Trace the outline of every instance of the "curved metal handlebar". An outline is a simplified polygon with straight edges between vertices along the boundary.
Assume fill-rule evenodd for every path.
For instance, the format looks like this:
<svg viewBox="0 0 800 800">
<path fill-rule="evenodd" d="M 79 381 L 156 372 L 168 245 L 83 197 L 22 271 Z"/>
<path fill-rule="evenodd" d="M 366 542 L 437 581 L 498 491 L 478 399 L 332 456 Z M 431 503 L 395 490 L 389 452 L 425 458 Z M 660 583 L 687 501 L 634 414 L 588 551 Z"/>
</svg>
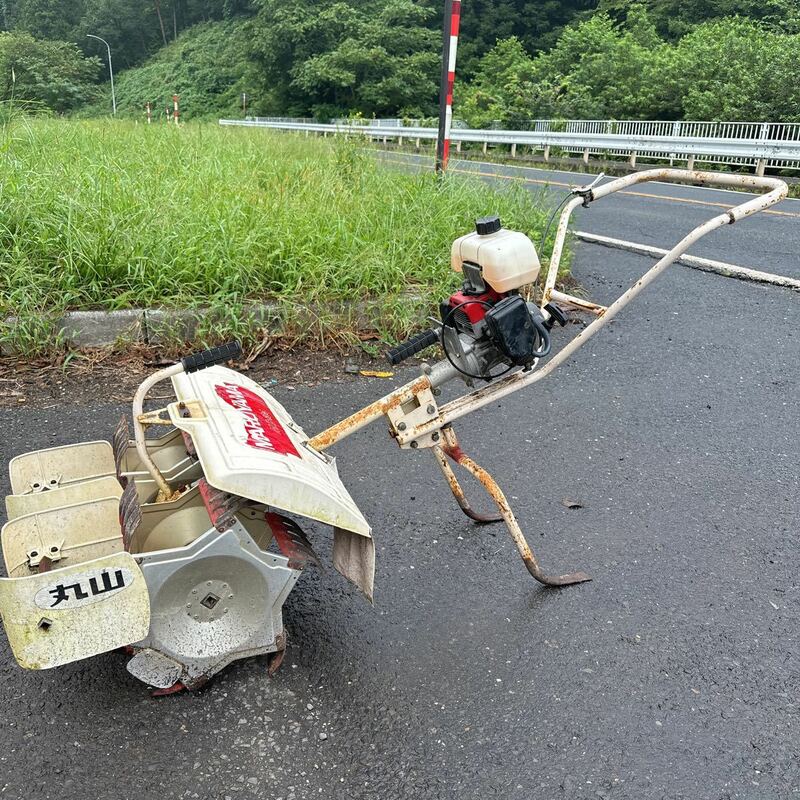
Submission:
<svg viewBox="0 0 800 800">
<path fill-rule="evenodd" d="M 780 202 L 788 195 L 788 184 L 775 178 L 680 170 L 664 168 L 645 171 L 626 176 L 597 187 L 592 192 L 594 201 L 634 185 L 655 180 L 675 183 L 702 184 L 720 184 L 744 189 L 767 190 L 765 194 L 748 200 L 716 216 L 694 229 L 667 253 L 632 286 L 607 308 L 558 292 L 554 288 L 570 217 L 575 208 L 583 203 L 583 197 L 577 196 L 565 206 L 560 219 L 541 302 L 542 308 L 552 300 L 595 312 L 599 316 L 541 368 L 531 372 L 517 372 L 442 406 L 437 417 L 399 433 L 396 438 L 400 444 L 408 443 L 492 402 L 544 378 L 567 360 L 645 288 L 701 238 L 714 230 L 739 221 Z"/>
</svg>

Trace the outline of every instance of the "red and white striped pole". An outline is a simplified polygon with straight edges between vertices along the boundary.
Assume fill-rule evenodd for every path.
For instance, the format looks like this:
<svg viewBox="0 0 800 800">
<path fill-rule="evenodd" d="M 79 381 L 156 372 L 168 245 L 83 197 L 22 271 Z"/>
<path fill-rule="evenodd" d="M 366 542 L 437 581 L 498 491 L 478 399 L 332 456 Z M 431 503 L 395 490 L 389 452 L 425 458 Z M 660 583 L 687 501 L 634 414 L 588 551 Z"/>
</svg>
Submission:
<svg viewBox="0 0 800 800">
<path fill-rule="evenodd" d="M 439 110 L 439 122 L 435 168 L 437 174 L 442 174 L 446 169 L 449 156 L 453 90 L 455 75 L 456 57 L 460 20 L 461 0 L 445 0 L 443 32 L 442 62 Z"/>
<path fill-rule="evenodd" d="M 176 126 L 179 125 L 179 115 L 180 117 L 179 108 L 179 97 L 177 94 L 173 94 L 172 98 L 173 102 L 173 119 Z"/>
</svg>

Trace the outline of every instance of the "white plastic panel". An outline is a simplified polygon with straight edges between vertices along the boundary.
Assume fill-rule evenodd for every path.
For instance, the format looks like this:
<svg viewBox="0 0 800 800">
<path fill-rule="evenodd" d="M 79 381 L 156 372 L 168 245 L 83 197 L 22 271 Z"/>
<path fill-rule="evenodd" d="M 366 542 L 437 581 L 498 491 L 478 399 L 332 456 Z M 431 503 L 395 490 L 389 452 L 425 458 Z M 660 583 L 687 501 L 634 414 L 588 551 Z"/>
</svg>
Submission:
<svg viewBox="0 0 800 800">
<path fill-rule="evenodd" d="M 0 579 L 0 613 L 13 653 L 20 666 L 29 669 L 48 669 L 122 647 L 141 639 L 148 633 L 150 619 L 149 596 L 142 573 L 133 556 L 127 553 L 117 554 L 74 566 L 17 579 Z"/>
<path fill-rule="evenodd" d="M 178 403 L 168 406 L 172 424 L 191 435 L 206 478 L 215 488 L 366 536 L 370 536 L 370 527 L 339 478 L 334 460 L 305 446 L 308 438 L 279 402 L 257 384 L 241 374 L 226 368 L 218 366 L 192 373 L 175 375 L 172 379 L 178 400 L 186 405 L 182 409 Z"/>
</svg>

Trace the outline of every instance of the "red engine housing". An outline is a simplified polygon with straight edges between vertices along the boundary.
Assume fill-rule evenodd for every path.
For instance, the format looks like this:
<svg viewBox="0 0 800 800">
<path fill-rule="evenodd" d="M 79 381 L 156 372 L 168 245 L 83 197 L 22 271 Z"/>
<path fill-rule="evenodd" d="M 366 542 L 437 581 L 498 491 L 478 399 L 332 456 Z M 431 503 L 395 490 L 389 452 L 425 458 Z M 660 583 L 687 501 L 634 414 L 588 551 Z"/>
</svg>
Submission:
<svg viewBox="0 0 800 800">
<path fill-rule="evenodd" d="M 460 306 L 459 312 L 464 314 L 471 324 L 475 324 L 483 319 L 488 309 L 487 304 L 490 306 L 494 305 L 506 296 L 496 292 L 490 288 L 482 294 L 467 294 L 462 290 L 450 296 L 448 304 L 451 309 Z"/>
</svg>

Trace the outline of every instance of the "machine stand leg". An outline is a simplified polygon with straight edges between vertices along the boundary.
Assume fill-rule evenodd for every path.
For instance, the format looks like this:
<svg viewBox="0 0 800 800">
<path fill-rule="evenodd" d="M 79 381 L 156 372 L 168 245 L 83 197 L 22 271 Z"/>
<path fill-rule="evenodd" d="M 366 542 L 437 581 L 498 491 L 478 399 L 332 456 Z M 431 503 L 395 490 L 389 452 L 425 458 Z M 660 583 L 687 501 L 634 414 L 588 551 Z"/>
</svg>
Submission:
<svg viewBox="0 0 800 800">
<path fill-rule="evenodd" d="M 440 447 L 434 447 L 433 452 L 442 471 L 459 506 L 465 515 L 478 524 L 488 524 L 498 522 L 502 522 L 504 519 L 502 515 L 484 515 L 474 511 L 467 499 L 464 492 L 443 451 Z"/>
<path fill-rule="evenodd" d="M 470 473 L 481 483 L 497 506 L 513 539 L 523 561 L 531 576 L 541 583 L 548 586 L 563 586 L 592 580 L 587 574 L 582 572 L 569 573 L 558 576 L 552 576 L 544 573 L 524 536 L 504 494 L 491 475 L 465 454 L 461 449 L 452 427 L 446 426 L 442 431 L 444 442 L 441 450 Z M 433 450 L 439 460 L 440 447 Z M 451 488 L 456 492 L 451 481 Z"/>
</svg>

